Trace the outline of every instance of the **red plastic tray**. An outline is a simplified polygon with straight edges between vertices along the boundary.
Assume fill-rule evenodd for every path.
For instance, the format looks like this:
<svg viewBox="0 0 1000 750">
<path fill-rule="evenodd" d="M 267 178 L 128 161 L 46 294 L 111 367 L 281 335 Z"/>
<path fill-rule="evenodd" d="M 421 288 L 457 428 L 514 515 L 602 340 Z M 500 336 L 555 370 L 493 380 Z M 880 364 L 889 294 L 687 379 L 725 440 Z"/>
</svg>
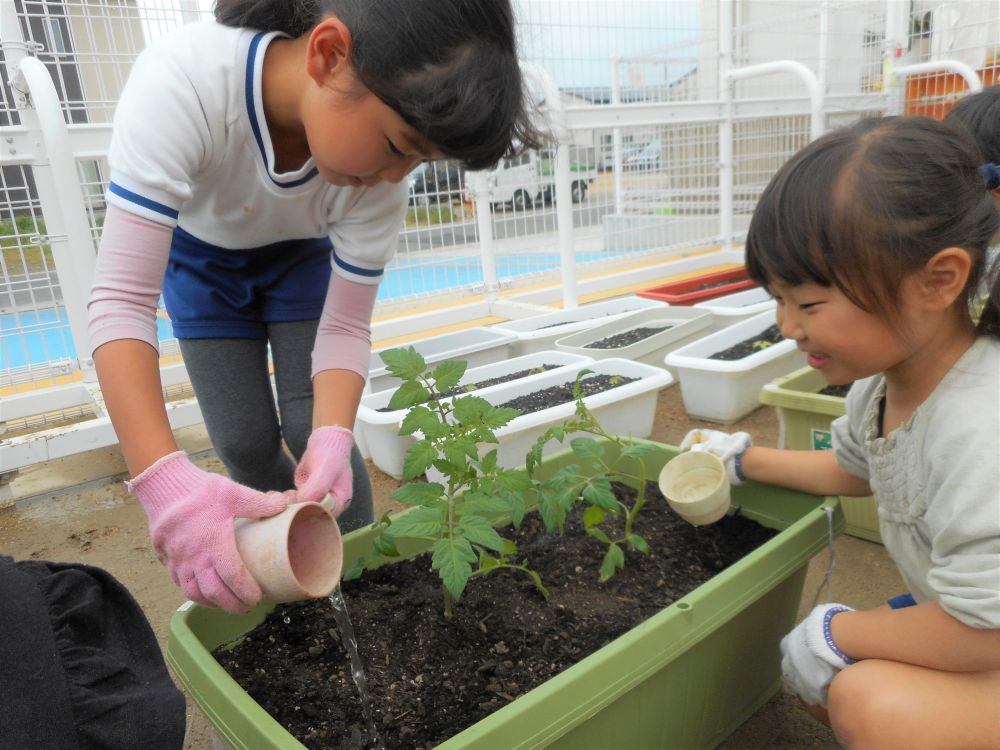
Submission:
<svg viewBox="0 0 1000 750">
<path fill-rule="evenodd" d="M 740 268 L 727 271 L 716 272 L 636 292 L 638 296 L 663 301 L 675 305 L 689 305 L 747 289 L 757 287 L 756 283 L 748 278 L 745 269 Z M 707 288 L 700 288 L 705 285 L 720 282 L 728 282 Z"/>
</svg>

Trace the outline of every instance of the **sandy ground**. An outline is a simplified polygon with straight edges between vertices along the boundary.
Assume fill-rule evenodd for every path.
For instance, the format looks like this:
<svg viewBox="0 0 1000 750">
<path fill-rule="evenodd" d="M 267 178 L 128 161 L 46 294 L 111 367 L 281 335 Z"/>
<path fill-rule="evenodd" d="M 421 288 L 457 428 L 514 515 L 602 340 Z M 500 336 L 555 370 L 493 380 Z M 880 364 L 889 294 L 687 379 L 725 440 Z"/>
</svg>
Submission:
<svg viewBox="0 0 1000 750">
<path fill-rule="evenodd" d="M 51 462 L 21 472 L 12 482 L 17 504 L 0 511 L 0 551 L 18 559 L 31 558 L 82 562 L 103 567 L 122 580 L 143 607 L 162 644 L 166 643 L 170 616 L 185 599 L 150 550 L 145 516 L 139 504 L 127 494 L 122 480 L 126 478 L 123 462 L 116 447 Z M 782 692 L 763 707 L 720 746 L 726 750 L 838 748 L 829 730 L 804 714 L 793 697 Z M 842 536 L 835 543 L 836 568 L 833 578 L 833 599 L 857 607 L 872 607 L 905 590 L 891 562 L 880 545 Z M 683 409 L 679 387 L 673 386 L 660 394 L 652 440 L 676 444 L 691 427 L 717 426 L 691 420 Z M 731 428 L 749 431 L 759 445 L 776 445 L 777 421 L 773 407 L 763 406 Z M 179 441 L 201 467 L 211 471 L 225 472 L 200 427 L 178 431 Z M 185 750 L 211 750 L 212 744 L 210 725 L 189 705 L 189 729 Z M 807 613 L 831 559 L 826 551 L 812 560 L 800 610 L 800 617 Z M 371 466 L 377 514 L 390 507 L 387 496 L 399 483 Z"/>
</svg>

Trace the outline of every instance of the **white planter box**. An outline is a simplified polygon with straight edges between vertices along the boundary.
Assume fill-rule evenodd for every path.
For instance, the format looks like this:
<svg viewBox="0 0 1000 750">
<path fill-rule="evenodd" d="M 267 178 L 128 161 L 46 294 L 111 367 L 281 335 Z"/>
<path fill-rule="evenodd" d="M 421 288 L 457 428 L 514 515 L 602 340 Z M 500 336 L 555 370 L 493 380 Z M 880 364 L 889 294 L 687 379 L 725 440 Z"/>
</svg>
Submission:
<svg viewBox="0 0 1000 750">
<path fill-rule="evenodd" d="M 397 479 L 402 478 L 406 449 L 416 440 L 412 435 L 399 435 L 399 429 L 408 410 L 378 411 L 387 407 L 396 389 L 392 388 L 363 396 L 359 407 L 355 431 L 356 441 L 365 443 L 368 456 L 378 468 Z M 590 357 L 555 351 L 545 351 L 468 369 L 458 385 L 470 384 L 546 365 L 559 365 L 559 368 L 528 376 L 515 382 L 533 381 L 556 372 L 562 373 L 560 382 L 574 378 L 580 370 L 590 366 L 594 360 Z M 475 392 L 479 395 L 499 385 Z"/>
<path fill-rule="evenodd" d="M 555 340 L 564 336 L 617 318 L 634 311 L 648 309 L 661 309 L 669 306 L 665 302 L 631 296 L 601 301 L 566 310 L 559 310 L 497 324 L 494 328 L 510 332 L 517 337 L 511 349 L 516 356 L 554 348 Z"/>
<path fill-rule="evenodd" d="M 372 393 L 399 386 L 400 380 L 390 375 L 380 357 L 380 352 L 388 349 L 413 347 L 423 358 L 429 364 L 458 359 L 465 360 L 470 368 L 504 360 L 511 356 L 510 347 L 517 337 L 512 332 L 500 330 L 497 326 L 471 328 L 422 339 L 391 347 L 387 347 L 371 352 L 367 391 Z"/>
<path fill-rule="evenodd" d="M 557 339 L 556 346 L 559 350 L 592 357 L 598 360 L 614 357 L 665 368 L 664 355 L 709 334 L 712 321 L 711 313 L 691 307 L 663 307 L 632 312 L 594 327 Z M 637 328 L 670 326 L 667 329 L 627 346 L 616 348 L 590 348 L 588 345 L 607 337 L 626 332 Z M 676 371 L 670 373 L 676 378 Z"/>
<path fill-rule="evenodd" d="M 611 358 L 588 364 L 587 368 L 598 374 L 619 375 L 638 378 L 638 380 L 585 398 L 584 402 L 609 434 L 631 435 L 640 438 L 648 437 L 652 430 L 658 393 L 673 382 L 673 377 L 664 369 L 622 359 Z M 575 401 L 518 417 L 495 433 L 498 439 L 498 465 L 507 468 L 515 468 L 524 465 L 526 454 L 535 442 L 549 427 L 563 423 L 575 413 Z M 535 377 L 503 384 L 481 390 L 476 394 L 496 406 L 521 396 L 575 379 L 576 372 L 562 370 L 549 372 Z M 561 443 L 552 440 L 544 449 L 544 455 L 564 450 L 569 444 L 570 435 Z M 442 481 L 442 475 L 433 467 L 426 472 L 429 482 Z"/>
<path fill-rule="evenodd" d="M 730 424 L 759 407 L 759 392 L 766 383 L 806 365 L 806 354 L 797 349 L 795 341 L 787 339 L 739 360 L 729 361 L 710 359 L 711 355 L 760 334 L 776 321 L 773 312 L 764 312 L 671 352 L 665 359 L 667 365 L 677 369 L 685 408 L 690 417 Z"/>
<path fill-rule="evenodd" d="M 697 303 L 693 307 L 711 312 L 713 316 L 712 333 L 762 313 L 774 310 L 777 302 L 763 288 L 757 287 Z"/>
</svg>

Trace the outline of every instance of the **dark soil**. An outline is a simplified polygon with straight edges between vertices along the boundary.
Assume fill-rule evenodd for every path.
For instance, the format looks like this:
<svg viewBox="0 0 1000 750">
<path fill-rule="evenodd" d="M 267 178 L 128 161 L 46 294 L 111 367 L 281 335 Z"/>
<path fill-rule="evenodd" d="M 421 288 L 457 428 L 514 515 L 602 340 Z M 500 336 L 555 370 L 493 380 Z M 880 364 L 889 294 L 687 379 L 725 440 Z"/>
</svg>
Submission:
<svg viewBox="0 0 1000 750">
<path fill-rule="evenodd" d="M 628 330 L 587 344 L 584 348 L 593 349 L 616 349 L 625 347 L 643 340 L 673 327 L 673 326 L 648 327 L 640 327 Z"/>
<path fill-rule="evenodd" d="M 583 533 L 579 511 L 570 517 L 565 535 L 546 535 L 536 515 L 528 515 L 519 530 L 506 530 L 551 593 L 546 601 L 526 576 L 503 571 L 472 580 L 450 621 L 443 617 L 440 583 L 426 556 L 369 572 L 342 585 L 374 700 L 376 723 L 388 750 L 423 750 L 437 745 L 589 655 L 722 571 L 777 533 L 738 515 L 706 527 L 692 527 L 673 513 L 652 482 L 646 503 L 635 527 L 654 551 L 648 556 L 629 551 L 625 568 L 606 584 L 599 583 L 597 573 L 606 546 Z M 321 601 L 278 606 L 267 619 L 231 650 L 215 652 L 221 664 L 265 710 L 311 750 L 365 747 L 365 723 L 329 602 Z M 634 489 L 615 486 L 620 498 L 635 498 Z"/>
<path fill-rule="evenodd" d="M 570 381 L 560 385 L 548 387 L 510 400 L 498 405 L 501 407 L 518 409 L 522 415 L 536 412 L 546 408 L 574 401 L 573 388 L 576 381 Z M 581 391 L 584 396 L 594 395 L 637 380 L 637 378 L 623 376 L 600 374 L 590 374 L 580 381 Z"/>
<path fill-rule="evenodd" d="M 728 348 L 711 355 L 707 358 L 727 361 L 738 360 L 762 350 L 753 346 L 758 342 L 767 342 L 771 345 L 781 342 L 784 338 L 777 325 L 771 325 L 761 333 L 738 343 Z"/>
<path fill-rule="evenodd" d="M 543 364 L 536 368 L 523 370 L 496 377 L 459 387 L 446 391 L 441 394 L 441 398 L 445 398 L 460 395 L 491 386 L 523 378 L 532 375 L 551 370 L 561 366 L 553 364 Z M 380 412 L 394 411 L 388 407 L 384 407 L 376 410 Z"/>
<path fill-rule="evenodd" d="M 818 392 L 821 395 L 826 395 L 840 397 L 846 397 L 849 390 L 852 384 L 839 385 L 829 385 L 825 387 Z"/>
<path fill-rule="evenodd" d="M 682 294 L 687 294 L 700 291 L 719 287 L 743 282 L 747 280 L 747 277 L 742 277 L 738 278 L 732 278 L 705 283 L 691 289 L 685 290 Z"/>
</svg>

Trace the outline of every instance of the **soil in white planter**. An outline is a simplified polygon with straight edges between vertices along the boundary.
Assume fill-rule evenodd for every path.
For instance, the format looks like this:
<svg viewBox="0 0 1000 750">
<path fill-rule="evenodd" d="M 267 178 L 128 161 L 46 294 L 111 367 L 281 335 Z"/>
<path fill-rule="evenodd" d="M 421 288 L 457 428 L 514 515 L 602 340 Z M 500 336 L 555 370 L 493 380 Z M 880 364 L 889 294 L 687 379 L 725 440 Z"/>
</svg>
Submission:
<svg viewBox="0 0 1000 750">
<path fill-rule="evenodd" d="M 498 405 L 500 407 L 518 409 L 522 415 L 536 412 L 547 408 L 574 401 L 573 389 L 576 381 L 570 381 L 559 385 L 553 386 L 520 396 Z M 617 375 L 599 374 L 592 374 L 587 376 L 580 381 L 580 390 L 584 397 L 594 395 L 638 380 L 638 378 Z"/>
<path fill-rule="evenodd" d="M 761 350 L 761 344 L 771 345 L 781 342 L 784 338 L 777 325 L 772 325 L 759 334 L 744 340 L 728 348 L 715 353 L 707 357 L 710 359 L 732 361 L 742 359 Z"/>
<path fill-rule="evenodd" d="M 518 546 L 517 560 L 528 560 L 551 593 L 545 601 L 526 575 L 505 571 L 489 574 L 469 585 L 449 622 L 442 615 L 441 583 L 426 556 L 376 569 L 342 585 L 374 701 L 378 729 L 389 750 L 432 748 L 574 664 L 693 590 L 778 533 L 737 514 L 708 527 L 693 527 L 675 514 L 652 482 L 635 526 L 652 548 L 649 556 L 630 550 L 626 567 L 603 585 L 596 574 L 607 547 L 584 533 L 580 509 L 569 515 L 565 534 L 546 534 L 536 513 L 527 515 L 519 529 L 509 534 Z M 310 750 L 367 748 L 365 722 L 330 604 L 322 601 L 279 606 L 235 647 L 215 650 L 216 659 L 260 705 Z M 635 490 L 616 483 L 614 492 L 630 506 L 635 500 Z M 607 532 L 620 537 L 622 527 Z"/>
<path fill-rule="evenodd" d="M 648 338 L 673 327 L 671 324 L 666 326 L 652 327 L 637 327 L 587 344 L 584 348 L 591 349 L 612 349 L 623 348 Z"/>
<path fill-rule="evenodd" d="M 563 365 L 549 364 L 543 364 L 535 368 L 527 369 L 484 380 L 458 387 L 442 393 L 441 398 L 464 395 L 484 388 L 516 380 L 561 367 Z M 387 412 L 395 411 L 387 406 L 377 409 L 378 412 Z"/>
</svg>

